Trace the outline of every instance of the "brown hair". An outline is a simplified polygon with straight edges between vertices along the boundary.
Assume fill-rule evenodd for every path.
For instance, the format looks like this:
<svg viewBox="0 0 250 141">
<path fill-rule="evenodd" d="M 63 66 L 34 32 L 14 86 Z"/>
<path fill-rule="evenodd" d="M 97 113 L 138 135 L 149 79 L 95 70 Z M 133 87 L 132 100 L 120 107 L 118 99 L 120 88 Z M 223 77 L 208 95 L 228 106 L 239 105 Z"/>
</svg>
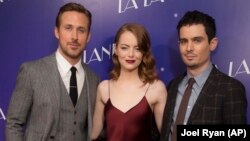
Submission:
<svg viewBox="0 0 250 141">
<path fill-rule="evenodd" d="M 141 63 L 138 68 L 138 73 L 140 78 L 143 82 L 144 84 L 148 83 L 152 83 L 154 80 L 158 78 L 158 75 L 155 68 L 155 60 L 152 53 L 151 48 L 151 43 L 150 39 L 149 34 L 145 28 L 141 25 L 136 23 L 128 23 L 126 24 L 125 24 L 117 31 L 114 42 L 117 45 L 121 36 L 124 32 L 128 31 L 135 35 L 136 38 L 138 43 L 138 46 L 143 55 L 143 58 Z M 112 79 L 117 80 L 120 75 L 121 66 L 118 60 L 118 56 L 114 53 L 112 57 L 113 64 L 114 66 L 110 74 L 111 78 Z"/>
<path fill-rule="evenodd" d="M 90 11 L 83 6 L 83 5 L 71 2 L 72 3 L 68 3 L 62 6 L 59 11 L 56 18 L 56 27 L 58 27 L 59 29 L 60 24 L 60 20 L 63 13 L 69 11 L 74 11 L 82 13 L 86 15 L 89 21 L 88 29 L 90 30 L 92 21 L 92 15 Z"/>
</svg>

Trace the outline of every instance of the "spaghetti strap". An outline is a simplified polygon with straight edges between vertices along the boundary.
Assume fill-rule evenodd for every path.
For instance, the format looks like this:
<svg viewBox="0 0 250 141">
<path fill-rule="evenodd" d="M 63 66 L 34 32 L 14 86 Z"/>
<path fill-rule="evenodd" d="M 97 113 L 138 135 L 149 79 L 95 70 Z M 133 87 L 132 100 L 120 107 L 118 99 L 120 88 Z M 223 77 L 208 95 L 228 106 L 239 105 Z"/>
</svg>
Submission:
<svg viewBox="0 0 250 141">
<path fill-rule="evenodd" d="M 150 83 L 149 83 L 144 95 L 144 97 L 145 97 L 150 86 Z"/>
<path fill-rule="evenodd" d="M 108 80 L 108 90 L 109 100 L 110 98 L 110 80 Z"/>
</svg>

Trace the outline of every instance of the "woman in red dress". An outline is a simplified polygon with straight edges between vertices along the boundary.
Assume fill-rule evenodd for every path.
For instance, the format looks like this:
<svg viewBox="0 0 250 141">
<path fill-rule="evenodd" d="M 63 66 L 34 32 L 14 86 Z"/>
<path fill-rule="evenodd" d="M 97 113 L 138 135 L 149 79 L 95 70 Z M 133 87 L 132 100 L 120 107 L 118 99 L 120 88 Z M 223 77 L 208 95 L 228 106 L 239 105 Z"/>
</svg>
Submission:
<svg viewBox="0 0 250 141">
<path fill-rule="evenodd" d="M 134 23 L 129 23 L 122 26 L 118 31 L 115 38 L 115 42 L 114 53 L 112 58 L 114 66 L 111 72 L 111 79 L 102 81 L 98 86 L 96 104 L 93 122 L 93 129 L 91 137 L 93 141 L 98 138 L 103 129 L 105 129 L 105 136 L 107 141 L 151 141 L 151 134 L 153 126 L 151 121 L 154 119 L 158 129 L 160 132 L 165 103 L 167 96 L 167 91 L 164 83 L 160 80 L 158 78 L 155 67 L 155 61 L 152 54 L 149 35 L 145 28 L 142 25 Z"/>
</svg>

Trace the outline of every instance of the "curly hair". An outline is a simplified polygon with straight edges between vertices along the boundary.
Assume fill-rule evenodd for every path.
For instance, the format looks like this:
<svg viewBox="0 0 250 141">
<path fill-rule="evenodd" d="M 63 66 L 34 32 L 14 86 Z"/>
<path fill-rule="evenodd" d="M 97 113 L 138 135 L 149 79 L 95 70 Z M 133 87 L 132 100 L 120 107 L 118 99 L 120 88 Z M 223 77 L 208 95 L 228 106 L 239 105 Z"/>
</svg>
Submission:
<svg viewBox="0 0 250 141">
<path fill-rule="evenodd" d="M 150 39 L 149 34 L 146 29 L 142 25 L 135 23 L 127 23 L 120 27 L 116 34 L 114 42 L 117 45 L 122 34 L 127 31 L 131 32 L 136 37 L 138 44 L 138 46 L 143 55 L 143 58 L 141 63 L 138 68 L 138 74 L 140 78 L 143 82 L 144 84 L 148 83 L 152 83 L 154 80 L 158 78 L 158 75 L 156 71 L 155 64 L 155 60 L 152 53 L 151 48 L 151 43 Z M 120 63 L 118 60 L 118 56 L 114 53 L 112 57 L 113 64 L 114 66 L 111 72 L 110 73 L 111 79 L 116 80 L 117 80 L 120 75 L 120 72 L 121 68 Z"/>
</svg>

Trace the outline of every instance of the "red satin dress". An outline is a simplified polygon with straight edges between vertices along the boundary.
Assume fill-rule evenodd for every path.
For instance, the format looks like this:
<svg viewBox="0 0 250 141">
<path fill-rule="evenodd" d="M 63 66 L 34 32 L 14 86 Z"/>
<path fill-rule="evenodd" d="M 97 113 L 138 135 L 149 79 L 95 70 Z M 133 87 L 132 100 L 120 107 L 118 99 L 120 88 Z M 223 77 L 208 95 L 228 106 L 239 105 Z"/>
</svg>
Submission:
<svg viewBox="0 0 250 141">
<path fill-rule="evenodd" d="M 125 113 L 121 111 L 117 108 L 113 106 L 110 97 L 106 104 L 104 112 L 105 116 L 105 124 L 107 131 L 107 141 L 150 141 L 151 139 L 151 133 L 153 113 L 151 109 L 145 96 L 144 96 L 138 104 Z"/>
</svg>

